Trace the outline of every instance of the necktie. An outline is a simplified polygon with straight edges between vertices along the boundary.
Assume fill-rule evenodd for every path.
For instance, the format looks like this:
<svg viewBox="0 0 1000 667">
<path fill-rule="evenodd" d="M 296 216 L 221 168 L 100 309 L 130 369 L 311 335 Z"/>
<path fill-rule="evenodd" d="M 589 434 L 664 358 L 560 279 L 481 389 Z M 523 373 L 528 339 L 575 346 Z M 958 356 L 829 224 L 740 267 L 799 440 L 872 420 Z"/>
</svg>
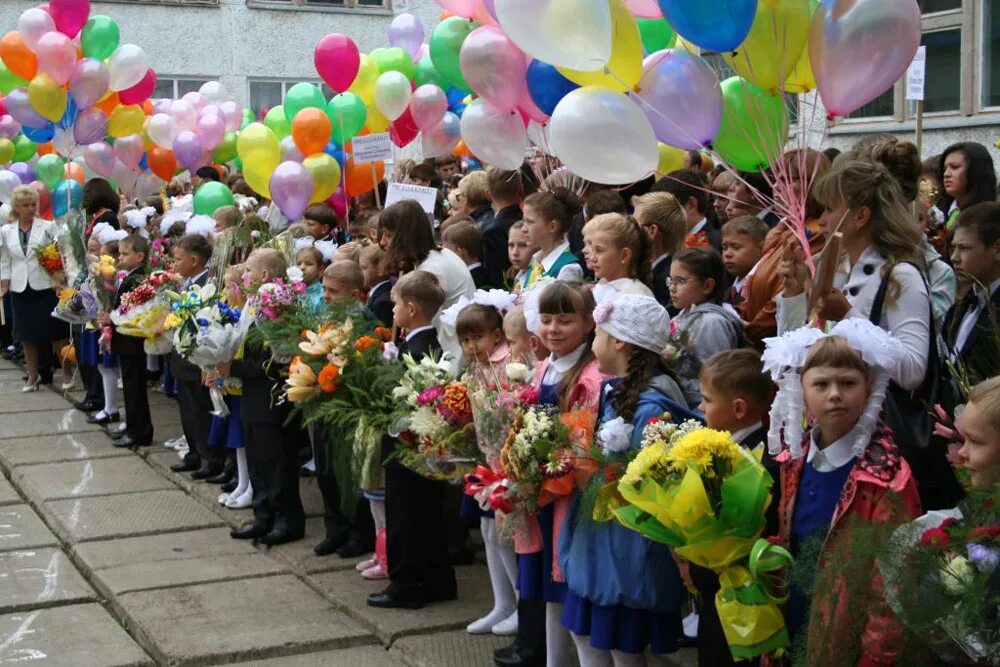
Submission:
<svg viewBox="0 0 1000 667">
<path fill-rule="evenodd" d="M 543 273 L 543 268 L 541 264 L 533 265 L 529 274 L 526 286 L 531 287 Z"/>
</svg>

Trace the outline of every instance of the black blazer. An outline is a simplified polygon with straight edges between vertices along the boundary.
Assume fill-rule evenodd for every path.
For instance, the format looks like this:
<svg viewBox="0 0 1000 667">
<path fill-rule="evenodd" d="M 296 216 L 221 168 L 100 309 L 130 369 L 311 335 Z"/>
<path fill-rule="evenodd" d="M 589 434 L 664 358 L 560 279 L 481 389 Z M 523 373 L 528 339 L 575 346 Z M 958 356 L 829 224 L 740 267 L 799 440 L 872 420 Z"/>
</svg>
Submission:
<svg viewBox="0 0 1000 667">
<path fill-rule="evenodd" d="M 174 350 L 170 355 L 170 373 L 180 382 L 201 384 L 201 372 L 198 366 L 189 362 L 182 357 Z M 206 271 L 192 284 L 200 286 L 204 286 L 208 279 L 208 272 Z"/>
<path fill-rule="evenodd" d="M 138 355 L 145 354 L 144 347 L 144 340 L 138 337 L 121 334 L 112 325 L 111 353 L 118 355 Z M 122 281 L 117 290 L 114 301 L 114 308 L 118 308 L 124 295 L 128 294 L 139 286 L 146 277 L 145 267 L 140 267 L 129 273 Z"/>
<path fill-rule="evenodd" d="M 677 311 L 673 308 L 667 283 L 667 279 L 669 276 L 672 258 L 668 255 L 664 260 L 652 268 L 652 283 L 651 287 L 654 296 L 659 303 L 670 312 L 671 316 L 675 315 Z"/>
<path fill-rule="evenodd" d="M 965 342 L 961 350 L 955 350 L 958 333 L 965 315 L 975 304 L 974 297 L 969 297 L 958 302 L 949 309 L 943 328 L 943 335 L 949 352 L 957 352 L 958 363 L 967 372 L 971 386 L 999 374 L 1000 374 L 1000 329 L 998 329 L 998 314 L 1000 314 L 1000 289 L 992 294 L 986 307 L 981 310 L 976 323 Z"/>
<path fill-rule="evenodd" d="M 391 328 L 393 321 L 393 306 L 391 298 L 391 281 L 387 281 L 377 286 L 368 296 L 365 307 L 376 318 L 385 326 Z"/>
<path fill-rule="evenodd" d="M 284 380 L 287 375 L 287 366 L 274 362 L 268 352 L 261 347 L 249 345 L 244 348 L 243 358 L 232 361 L 230 365 L 230 375 L 242 380 L 242 396 L 241 401 L 243 422 L 250 424 L 267 424 L 281 427 L 290 412 L 290 404 L 286 403 L 278 405 L 278 399 Z"/>
<path fill-rule="evenodd" d="M 441 355 L 441 349 L 436 330 L 432 328 L 416 333 L 410 341 L 404 340 L 398 347 L 400 356 L 408 353 L 417 361 L 434 353 Z"/>
<path fill-rule="evenodd" d="M 483 234 L 483 241 L 481 257 L 484 280 L 483 285 L 499 288 L 505 284 L 504 280 L 506 271 L 510 266 L 508 250 L 507 246 L 510 228 L 523 217 L 520 207 L 516 205 L 511 205 L 503 208 L 496 212 L 492 219 L 482 226 Z M 473 276 L 477 288 L 481 287 L 474 272 Z"/>
<path fill-rule="evenodd" d="M 480 265 L 469 270 L 471 276 L 473 280 L 476 289 L 488 289 L 495 286 L 494 284 L 489 282 L 486 271 L 483 265 Z"/>
</svg>

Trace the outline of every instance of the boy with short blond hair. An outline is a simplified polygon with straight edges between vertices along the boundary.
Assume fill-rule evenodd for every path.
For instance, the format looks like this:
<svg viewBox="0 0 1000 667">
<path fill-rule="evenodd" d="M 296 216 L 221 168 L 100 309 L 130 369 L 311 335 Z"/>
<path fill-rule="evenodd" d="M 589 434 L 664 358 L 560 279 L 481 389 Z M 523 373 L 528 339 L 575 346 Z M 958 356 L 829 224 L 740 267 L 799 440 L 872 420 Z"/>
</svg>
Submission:
<svg viewBox="0 0 1000 667">
<path fill-rule="evenodd" d="M 761 259 L 765 240 L 769 230 L 765 222 L 753 216 L 745 215 L 730 219 L 722 228 L 722 254 L 725 268 L 733 280 L 726 302 L 736 308 L 744 301 L 744 287 L 747 277 Z"/>
<path fill-rule="evenodd" d="M 341 299 L 353 299 L 364 302 L 364 275 L 360 265 L 356 262 L 348 260 L 338 260 L 327 266 L 323 273 L 322 280 L 324 302 L 328 304 Z"/>
<path fill-rule="evenodd" d="M 476 289 L 488 289 L 494 285 L 487 285 L 487 276 L 481 260 L 481 255 L 483 240 L 483 232 L 472 220 L 451 225 L 442 232 L 442 245 L 453 252 L 463 260 L 472 276 Z"/>
</svg>

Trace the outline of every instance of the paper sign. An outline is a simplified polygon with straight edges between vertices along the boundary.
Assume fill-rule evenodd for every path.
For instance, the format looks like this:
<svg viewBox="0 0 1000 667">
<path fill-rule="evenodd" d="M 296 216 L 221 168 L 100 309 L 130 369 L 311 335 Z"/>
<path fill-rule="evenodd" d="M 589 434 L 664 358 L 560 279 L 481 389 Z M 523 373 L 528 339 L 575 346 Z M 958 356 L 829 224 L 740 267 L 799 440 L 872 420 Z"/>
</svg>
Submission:
<svg viewBox="0 0 1000 667">
<path fill-rule="evenodd" d="M 392 143 L 388 132 L 361 136 L 357 136 L 352 139 L 353 158 L 354 164 L 363 164 L 391 159 L 393 155 Z"/>
<path fill-rule="evenodd" d="M 926 46 L 919 46 L 916 54 L 912 62 L 907 71 L 906 80 L 906 100 L 923 101 L 924 99 L 926 60 Z"/>
<path fill-rule="evenodd" d="M 387 207 L 392 204 L 400 201 L 409 200 L 415 201 L 429 214 L 433 214 L 435 206 L 437 194 L 437 190 L 432 187 L 428 187 L 394 182 L 388 184 L 387 192 L 384 204 Z"/>
</svg>

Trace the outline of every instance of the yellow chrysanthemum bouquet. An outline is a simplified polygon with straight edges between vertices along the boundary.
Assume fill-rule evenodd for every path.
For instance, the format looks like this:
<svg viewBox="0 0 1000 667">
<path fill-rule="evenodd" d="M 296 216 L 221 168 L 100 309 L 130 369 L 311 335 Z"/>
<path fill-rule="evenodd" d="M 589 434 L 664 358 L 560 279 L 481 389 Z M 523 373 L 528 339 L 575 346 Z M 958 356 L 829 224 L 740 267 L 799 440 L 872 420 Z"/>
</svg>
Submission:
<svg viewBox="0 0 1000 667">
<path fill-rule="evenodd" d="M 721 586 L 715 601 L 730 648 L 737 659 L 783 650 L 789 643 L 779 605 L 783 600 L 771 575 L 792 562 L 788 552 L 761 538 L 773 480 L 755 455 L 736 444 L 729 433 L 701 427 L 672 442 L 656 441 L 643 448 L 628 466 L 618 485 L 618 492 L 626 504 L 610 508 L 619 522 L 655 541 L 670 545 L 680 557 L 717 572 Z"/>
</svg>

